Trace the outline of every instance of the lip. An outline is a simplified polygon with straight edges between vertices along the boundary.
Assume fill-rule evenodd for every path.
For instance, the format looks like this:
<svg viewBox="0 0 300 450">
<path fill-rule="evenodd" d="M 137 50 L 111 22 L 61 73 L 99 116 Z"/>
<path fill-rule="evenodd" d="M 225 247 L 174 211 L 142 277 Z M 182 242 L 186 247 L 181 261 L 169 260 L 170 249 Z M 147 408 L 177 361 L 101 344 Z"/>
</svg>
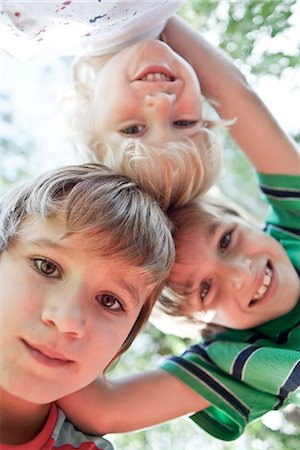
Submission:
<svg viewBox="0 0 300 450">
<path fill-rule="evenodd" d="M 21 341 L 25 347 L 27 351 L 31 356 L 34 359 L 38 362 L 46 366 L 51 367 L 64 367 L 74 363 L 74 362 L 62 354 L 49 348 L 49 347 L 38 345 L 32 344 L 21 338 Z"/>
<path fill-rule="evenodd" d="M 177 78 L 171 70 L 167 67 L 163 65 L 152 65 L 144 68 L 140 71 L 136 77 L 134 77 L 133 81 L 142 81 L 141 78 L 142 78 L 150 73 L 162 73 L 166 75 L 171 78 L 172 78 L 172 81 L 163 81 L 166 83 L 170 83 L 174 82 Z M 152 81 L 151 83 L 155 83 L 156 81 Z M 160 81 L 158 81 L 158 82 L 162 82 Z"/>
<path fill-rule="evenodd" d="M 252 305 L 249 302 L 249 307 L 253 307 L 265 304 L 266 303 L 271 299 L 272 299 L 278 286 L 278 276 L 277 272 L 274 267 L 270 261 L 267 261 L 267 262 L 260 274 L 258 282 L 256 284 L 256 288 L 253 294 L 253 297 L 263 283 L 264 275 L 265 275 L 266 267 L 268 266 L 271 268 L 272 272 L 272 278 L 265 295 Z"/>
</svg>

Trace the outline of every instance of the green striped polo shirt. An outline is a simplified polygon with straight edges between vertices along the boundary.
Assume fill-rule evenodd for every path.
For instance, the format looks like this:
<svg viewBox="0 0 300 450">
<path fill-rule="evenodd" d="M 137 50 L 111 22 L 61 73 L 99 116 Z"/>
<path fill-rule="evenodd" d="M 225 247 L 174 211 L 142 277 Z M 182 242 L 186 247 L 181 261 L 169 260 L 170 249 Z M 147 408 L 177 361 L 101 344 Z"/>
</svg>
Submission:
<svg viewBox="0 0 300 450">
<path fill-rule="evenodd" d="M 162 363 L 161 367 L 178 378 L 198 393 L 210 403 L 209 407 L 192 415 L 191 419 L 210 434 L 222 440 L 232 440 L 238 438 L 243 432 L 247 424 L 267 412 L 276 409 L 291 402 L 300 402 L 299 393 L 300 371 L 300 299 L 294 309 L 285 315 L 252 329 L 242 330 L 227 329 L 211 338 L 189 348 L 179 357 L 173 356 Z M 300 176 L 258 174 L 261 190 L 266 200 L 271 206 L 265 226 L 265 231 L 280 241 L 285 249 L 298 273 L 300 269 Z"/>
</svg>

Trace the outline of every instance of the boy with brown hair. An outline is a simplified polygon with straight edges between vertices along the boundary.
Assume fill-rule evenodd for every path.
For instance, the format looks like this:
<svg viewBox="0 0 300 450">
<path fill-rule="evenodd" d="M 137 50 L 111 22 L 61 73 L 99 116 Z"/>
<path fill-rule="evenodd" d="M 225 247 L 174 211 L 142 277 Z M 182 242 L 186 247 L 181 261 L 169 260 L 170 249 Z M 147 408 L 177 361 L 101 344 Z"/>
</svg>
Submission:
<svg viewBox="0 0 300 450">
<path fill-rule="evenodd" d="M 128 348 L 148 317 L 174 260 L 174 247 L 169 222 L 154 200 L 131 179 L 98 164 L 88 164 L 51 170 L 7 194 L 1 202 L 0 231 L 1 311 L 3 319 L 1 325 L 1 389 L 1 450 L 67 448 L 112 449 L 111 444 L 103 438 L 80 433 L 57 407 L 54 402 L 60 398 L 91 383 L 99 374 L 103 375 L 109 365 Z"/>
</svg>

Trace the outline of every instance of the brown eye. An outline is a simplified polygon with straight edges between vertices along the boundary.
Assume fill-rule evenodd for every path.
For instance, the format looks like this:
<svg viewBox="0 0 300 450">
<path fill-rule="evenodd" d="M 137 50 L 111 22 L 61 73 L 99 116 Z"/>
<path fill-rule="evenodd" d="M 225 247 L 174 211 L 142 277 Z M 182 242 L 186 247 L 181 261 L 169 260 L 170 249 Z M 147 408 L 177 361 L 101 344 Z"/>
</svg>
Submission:
<svg viewBox="0 0 300 450">
<path fill-rule="evenodd" d="M 221 238 L 219 243 L 219 247 L 221 251 L 222 252 L 228 248 L 231 242 L 232 238 L 233 230 L 229 231 L 231 232 L 226 232 Z"/>
<path fill-rule="evenodd" d="M 145 127 L 143 125 L 139 125 L 136 124 L 132 125 L 131 125 L 121 130 L 121 133 L 128 136 L 140 135 L 144 130 Z"/>
<path fill-rule="evenodd" d="M 123 305 L 122 304 L 114 295 L 110 294 L 102 294 L 96 296 L 96 299 L 99 303 L 101 305 L 105 308 L 111 311 L 124 311 Z"/>
<path fill-rule="evenodd" d="M 197 121 L 193 120 L 194 121 L 186 120 L 179 120 L 174 122 L 174 126 L 178 128 L 188 128 L 193 126 L 197 124 Z"/>
<path fill-rule="evenodd" d="M 60 273 L 58 268 L 56 264 L 49 260 L 44 258 L 34 258 L 33 261 L 36 270 L 41 274 L 50 277 L 59 277 Z"/>
<path fill-rule="evenodd" d="M 200 290 L 199 295 L 201 300 L 203 301 L 206 297 L 208 294 L 211 287 L 212 281 L 210 280 L 206 280 L 208 281 L 203 281 L 200 285 Z"/>
</svg>

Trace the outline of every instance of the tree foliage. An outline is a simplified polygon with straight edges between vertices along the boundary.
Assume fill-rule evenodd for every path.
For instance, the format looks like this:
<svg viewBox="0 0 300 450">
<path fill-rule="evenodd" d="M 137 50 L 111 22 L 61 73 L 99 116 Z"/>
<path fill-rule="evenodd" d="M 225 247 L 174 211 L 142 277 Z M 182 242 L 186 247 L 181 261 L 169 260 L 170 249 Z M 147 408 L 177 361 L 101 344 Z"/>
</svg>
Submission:
<svg viewBox="0 0 300 450">
<path fill-rule="evenodd" d="M 292 70 L 296 75 L 296 69 L 300 64 L 299 48 L 300 36 L 298 31 L 298 41 L 294 40 L 293 45 L 287 46 L 282 45 L 283 40 L 289 39 L 293 24 L 293 13 L 297 0 L 201 0 L 186 2 L 178 13 L 190 24 L 213 39 L 215 43 L 225 50 L 246 71 L 258 77 L 268 73 L 280 78 L 286 70 Z M 222 450 L 246 449 L 263 450 L 297 450 L 300 436 L 299 424 L 299 413 L 290 408 L 283 412 L 276 412 L 279 425 L 276 429 L 272 429 L 269 422 L 259 420 L 251 424 L 241 438 L 231 443 L 224 443 L 208 436 L 187 419 L 180 419 L 140 432 L 111 436 L 117 450 L 197 450 L 201 449 Z M 5 185 L 11 185 L 27 176 L 31 176 L 32 172 L 29 167 L 35 145 L 28 132 L 15 123 L 15 113 L 9 105 L 8 97 L 4 91 L 0 100 L 2 105 L 2 162 L 4 173 L 2 181 Z M 123 356 L 113 371 L 112 376 L 156 367 L 160 359 L 171 353 L 179 354 L 189 343 L 174 336 L 166 336 L 149 324 L 145 331 L 140 334 L 129 351 Z M 246 191 L 253 196 L 254 188 L 254 178 L 250 167 L 228 138 L 226 142 L 227 169 L 225 174 L 227 186 L 231 184 L 230 176 L 235 177 L 235 182 L 244 186 Z"/>
<path fill-rule="evenodd" d="M 292 17 L 297 0 L 223 0 L 219 1 L 209 0 L 200 1 L 188 1 L 179 12 L 181 16 L 202 32 L 213 31 L 218 37 L 219 45 L 235 60 L 240 61 L 251 68 L 251 73 L 258 74 L 271 73 L 277 76 L 281 76 L 284 69 L 288 67 L 293 68 L 300 65 L 300 36 L 293 49 L 281 49 L 279 39 L 288 39 L 288 33 L 293 25 Z M 268 47 L 259 51 L 260 44 L 266 37 L 270 38 Z M 277 41 L 279 46 L 271 45 Z"/>
<path fill-rule="evenodd" d="M 292 25 L 291 19 L 296 0 L 244 0 L 240 1 L 224 0 L 219 1 L 209 0 L 187 1 L 178 13 L 191 25 L 209 36 L 213 34 L 214 41 L 229 54 L 244 70 L 258 77 L 271 72 L 275 76 L 281 78 L 285 69 L 296 69 L 300 62 L 299 51 L 300 35 L 292 50 L 280 46 L 280 39 L 285 39 Z M 228 443 L 212 438 L 197 428 L 185 418 L 177 419 L 168 423 L 140 432 L 110 436 L 118 450 L 189 450 L 203 449 L 218 450 L 239 450 L 243 449 L 264 450 L 297 450 L 300 436 L 299 413 L 294 407 L 289 407 L 284 410 L 275 412 L 276 420 L 279 425 L 273 429 L 270 424 L 275 418 L 258 420 L 248 426 L 243 436 L 236 441 Z M 167 336 L 149 325 L 146 331 L 139 336 L 133 346 L 122 358 L 112 376 L 151 368 L 157 365 L 159 358 L 172 353 L 179 354 L 187 343 L 174 336 Z M 234 189 L 230 192 L 229 186 L 243 186 L 249 209 L 251 210 L 251 200 L 257 209 L 258 193 L 254 180 L 254 173 L 246 158 L 240 153 L 231 139 L 227 138 L 225 143 L 226 151 L 226 168 L 221 184 L 222 189 L 234 197 Z M 268 46 L 260 45 L 268 37 Z"/>
</svg>

